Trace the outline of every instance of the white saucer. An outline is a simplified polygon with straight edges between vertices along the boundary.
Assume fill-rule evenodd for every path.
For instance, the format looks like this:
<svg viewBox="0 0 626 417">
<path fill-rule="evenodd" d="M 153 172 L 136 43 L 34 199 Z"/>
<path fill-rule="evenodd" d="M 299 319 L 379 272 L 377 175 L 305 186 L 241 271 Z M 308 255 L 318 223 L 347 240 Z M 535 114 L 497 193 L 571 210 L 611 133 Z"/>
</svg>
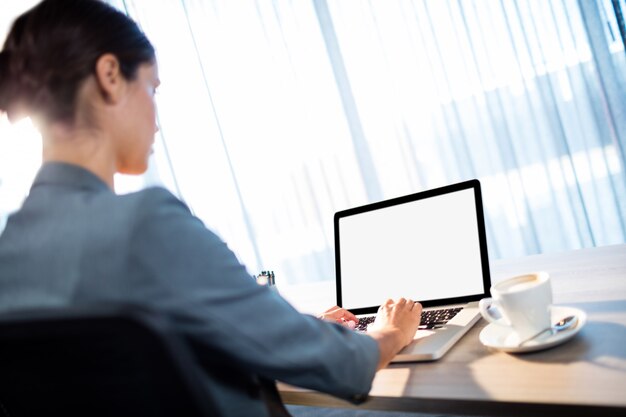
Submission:
<svg viewBox="0 0 626 417">
<path fill-rule="evenodd" d="M 484 328 L 479 335 L 479 339 L 482 344 L 489 348 L 512 353 L 519 353 L 536 351 L 546 349 L 565 342 L 577 334 L 584 326 L 586 322 L 586 313 L 579 309 L 571 307 L 557 306 L 551 306 L 551 322 L 555 323 L 564 318 L 571 315 L 576 316 L 578 320 L 574 326 L 551 335 L 547 332 L 542 336 L 527 342 L 522 346 L 518 346 L 519 342 L 519 337 L 508 327 L 491 323 Z"/>
</svg>

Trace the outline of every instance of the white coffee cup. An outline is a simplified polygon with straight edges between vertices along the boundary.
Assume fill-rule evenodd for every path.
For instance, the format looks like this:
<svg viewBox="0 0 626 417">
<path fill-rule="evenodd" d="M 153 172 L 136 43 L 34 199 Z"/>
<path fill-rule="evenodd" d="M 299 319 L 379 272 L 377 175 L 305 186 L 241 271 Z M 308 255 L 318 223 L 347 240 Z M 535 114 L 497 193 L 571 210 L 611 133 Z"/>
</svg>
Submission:
<svg viewBox="0 0 626 417">
<path fill-rule="evenodd" d="M 516 333 L 520 341 L 525 340 L 550 327 L 551 323 L 550 307 L 552 303 L 552 291 L 548 272 L 538 272 L 513 277 L 500 282 L 491 287 L 491 298 L 480 299 L 479 308 L 482 316 L 488 321 L 497 325 L 509 327 Z M 495 317 L 492 312 L 494 306 L 498 311 L 501 317 Z"/>
</svg>

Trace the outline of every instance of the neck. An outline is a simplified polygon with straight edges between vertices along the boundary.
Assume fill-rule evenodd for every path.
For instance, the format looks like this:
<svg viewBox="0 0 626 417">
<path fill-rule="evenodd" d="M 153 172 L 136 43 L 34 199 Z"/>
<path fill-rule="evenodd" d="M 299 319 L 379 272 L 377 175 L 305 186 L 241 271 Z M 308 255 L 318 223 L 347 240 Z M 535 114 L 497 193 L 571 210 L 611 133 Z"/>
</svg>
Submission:
<svg viewBox="0 0 626 417">
<path fill-rule="evenodd" d="M 43 156 L 42 158 L 44 162 L 62 162 L 77 165 L 88 170 L 100 178 L 108 185 L 110 189 L 114 190 L 114 175 L 116 172 L 116 166 L 113 152 L 106 137 L 101 133 L 93 131 L 83 131 L 76 129 L 71 131 L 66 128 L 60 127 L 56 127 L 49 130 L 43 134 Z"/>
</svg>

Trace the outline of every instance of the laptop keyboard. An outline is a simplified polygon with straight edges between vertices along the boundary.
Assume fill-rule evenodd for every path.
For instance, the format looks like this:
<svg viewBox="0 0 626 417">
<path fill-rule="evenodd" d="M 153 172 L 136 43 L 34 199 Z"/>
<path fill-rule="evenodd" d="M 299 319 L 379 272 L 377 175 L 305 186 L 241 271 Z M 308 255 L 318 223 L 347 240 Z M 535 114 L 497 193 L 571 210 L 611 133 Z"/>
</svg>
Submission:
<svg viewBox="0 0 626 417">
<path fill-rule="evenodd" d="M 420 330 L 429 329 L 435 329 L 443 327 L 446 323 L 462 310 L 460 306 L 459 308 L 452 308 L 436 310 L 431 310 L 423 311 L 421 315 L 421 319 L 419 327 Z M 368 325 L 374 322 L 376 316 L 370 316 L 368 317 L 361 317 L 354 330 L 365 332 Z"/>
</svg>

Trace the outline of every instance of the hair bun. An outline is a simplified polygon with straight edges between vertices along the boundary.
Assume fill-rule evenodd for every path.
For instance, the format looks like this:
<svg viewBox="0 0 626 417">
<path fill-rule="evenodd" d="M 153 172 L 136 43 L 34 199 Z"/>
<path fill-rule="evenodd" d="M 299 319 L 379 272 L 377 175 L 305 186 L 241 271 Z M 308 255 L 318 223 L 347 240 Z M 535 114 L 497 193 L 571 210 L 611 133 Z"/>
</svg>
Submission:
<svg viewBox="0 0 626 417">
<path fill-rule="evenodd" d="M 32 86 L 24 82 L 28 77 L 28 73 L 16 71 L 15 54 L 8 50 L 0 51 L 0 112 L 6 113 L 10 122 L 15 122 L 29 115 L 29 108 L 32 100 L 33 90 Z"/>
</svg>

